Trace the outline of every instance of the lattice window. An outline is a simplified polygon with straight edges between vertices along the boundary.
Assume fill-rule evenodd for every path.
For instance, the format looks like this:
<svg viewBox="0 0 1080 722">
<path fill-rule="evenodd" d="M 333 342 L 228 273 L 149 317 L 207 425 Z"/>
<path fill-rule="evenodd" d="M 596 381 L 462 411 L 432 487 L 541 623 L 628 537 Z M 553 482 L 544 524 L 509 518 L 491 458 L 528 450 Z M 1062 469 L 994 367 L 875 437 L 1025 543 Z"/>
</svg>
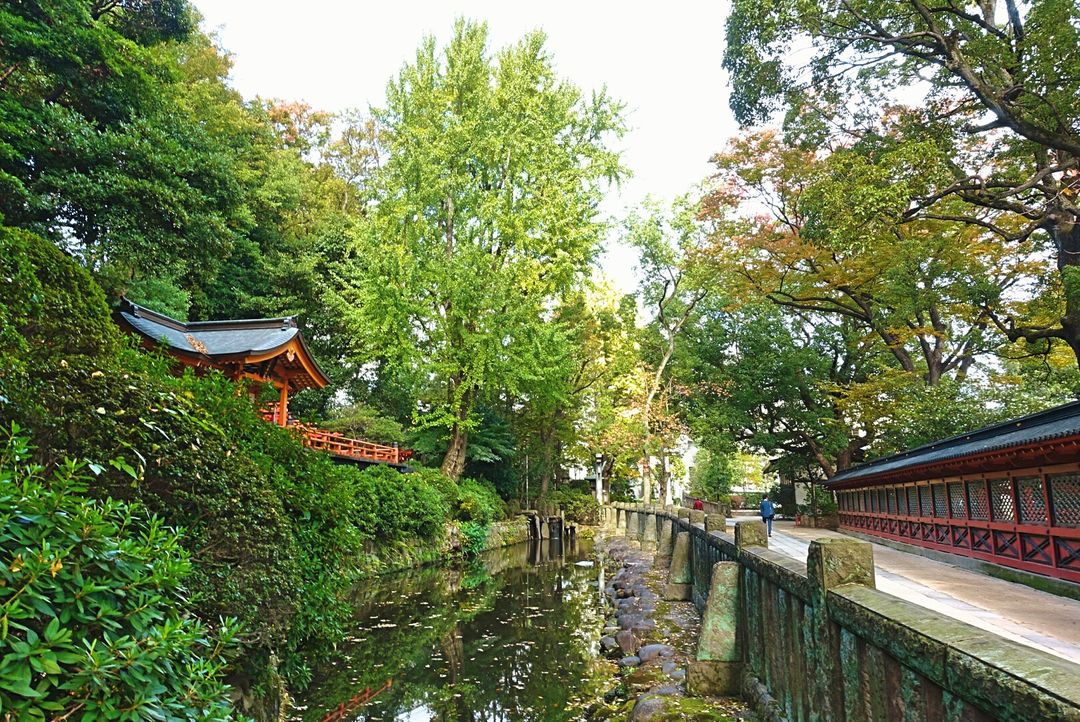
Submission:
<svg viewBox="0 0 1080 722">
<path fill-rule="evenodd" d="M 932 492 L 934 511 L 934 516 L 941 518 L 947 517 L 946 493 L 944 484 L 935 484 L 931 486 Z"/>
<path fill-rule="evenodd" d="M 1054 525 L 1059 527 L 1080 528 L 1080 474 L 1073 473 L 1049 476 L 1051 507 L 1052 505 Z"/>
<path fill-rule="evenodd" d="M 948 485 L 948 493 L 950 510 L 952 518 L 966 518 L 965 507 L 965 502 L 963 489 L 963 485 L 959 483 L 952 483 Z"/>
<path fill-rule="evenodd" d="M 980 480 L 976 481 L 968 481 L 967 484 L 969 508 L 969 518 L 973 520 L 988 520 L 989 516 L 989 505 L 985 483 Z"/>
<path fill-rule="evenodd" d="M 886 490 L 888 509 L 888 513 L 894 515 L 896 514 L 896 492 L 895 488 L 890 488 Z"/>
<path fill-rule="evenodd" d="M 869 510 L 872 512 L 878 512 L 878 501 L 877 494 L 876 490 L 872 490 L 868 492 L 869 494 Z"/>
<path fill-rule="evenodd" d="M 918 503 L 917 488 L 914 486 L 910 486 L 906 488 L 907 504 L 906 514 L 910 516 L 918 516 Z"/>
<path fill-rule="evenodd" d="M 1046 525 L 1047 521 L 1043 479 L 1039 476 L 1020 478 L 1016 480 L 1018 496 L 1018 513 L 1020 522 L 1026 524 Z"/>
<path fill-rule="evenodd" d="M 887 493 L 885 489 L 878 489 L 879 505 L 879 512 L 883 514 L 887 512 Z"/>
<path fill-rule="evenodd" d="M 1010 522 L 1016 521 L 1011 479 L 994 479 L 989 481 L 994 520 Z"/>
<path fill-rule="evenodd" d="M 920 505 L 921 516 L 926 517 L 932 516 L 932 501 L 929 487 L 923 486 L 925 487 L 919 487 Z"/>
</svg>

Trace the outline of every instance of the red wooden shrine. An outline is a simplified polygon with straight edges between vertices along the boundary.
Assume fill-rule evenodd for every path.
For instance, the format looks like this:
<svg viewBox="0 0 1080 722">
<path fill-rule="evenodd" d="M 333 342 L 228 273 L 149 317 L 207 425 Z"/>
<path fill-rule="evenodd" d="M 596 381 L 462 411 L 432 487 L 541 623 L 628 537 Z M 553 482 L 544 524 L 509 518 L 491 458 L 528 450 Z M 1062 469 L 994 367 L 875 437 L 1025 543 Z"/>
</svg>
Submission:
<svg viewBox="0 0 1080 722">
<path fill-rule="evenodd" d="M 185 323 L 124 300 L 116 315 L 121 326 L 140 336 L 145 347 L 162 347 L 179 362 L 197 370 L 216 369 L 232 380 L 246 379 L 257 384 L 269 384 L 278 391 L 278 401 L 262 411 L 268 421 L 296 430 L 306 446 L 328 452 L 337 459 L 373 463 L 402 464 L 412 456 L 412 450 L 350 438 L 336 432 L 326 431 L 291 418 L 288 411 L 289 396 L 307 388 L 323 388 L 330 382 L 312 356 L 293 317 L 196 322 Z"/>
</svg>

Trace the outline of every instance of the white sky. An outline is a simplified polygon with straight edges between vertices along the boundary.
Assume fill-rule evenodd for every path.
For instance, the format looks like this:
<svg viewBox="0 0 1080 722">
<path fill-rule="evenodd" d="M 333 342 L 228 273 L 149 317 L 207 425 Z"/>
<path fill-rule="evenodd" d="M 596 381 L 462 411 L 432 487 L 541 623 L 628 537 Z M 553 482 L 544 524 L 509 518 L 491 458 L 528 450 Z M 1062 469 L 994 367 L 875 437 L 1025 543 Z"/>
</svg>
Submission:
<svg viewBox="0 0 1080 722">
<path fill-rule="evenodd" d="M 587 91 L 606 85 L 611 95 L 627 104 L 630 132 L 621 140 L 624 161 L 634 176 L 609 198 L 604 212 L 618 218 L 648 195 L 668 200 L 691 188 L 709 173 L 708 159 L 738 129 L 727 106 L 728 82 L 721 66 L 727 1 L 651 3 L 649 12 L 632 3 L 597 0 L 531 2 L 478 0 L 359 3 L 328 0 L 193 0 L 205 18 L 205 28 L 217 33 L 223 46 L 234 55 L 233 83 L 242 94 L 306 101 L 316 108 L 333 111 L 382 105 L 387 81 L 412 58 L 423 36 L 433 34 L 442 42 L 448 39 L 456 16 L 488 21 L 492 48 L 508 45 L 530 30 L 543 29 L 559 73 Z M 633 254 L 611 242 L 602 268 L 623 292 L 633 289 Z"/>
</svg>

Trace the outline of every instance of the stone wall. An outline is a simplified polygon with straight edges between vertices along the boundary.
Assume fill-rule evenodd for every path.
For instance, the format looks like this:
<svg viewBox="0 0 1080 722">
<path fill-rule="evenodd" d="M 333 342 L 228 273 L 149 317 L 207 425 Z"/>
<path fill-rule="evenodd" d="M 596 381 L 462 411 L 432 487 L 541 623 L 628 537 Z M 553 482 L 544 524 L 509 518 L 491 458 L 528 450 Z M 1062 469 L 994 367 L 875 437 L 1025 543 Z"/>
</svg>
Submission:
<svg viewBox="0 0 1080 722">
<path fill-rule="evenodd" d="M 707 528 L 676 509 L 665 510 L 618 504 L 605 513 L 617 527 L 635 512 L 640 523 L 660 524 L 660 535 L 689 532 L 693 600 L 706 614 L 736 628 L 737 663 L 724 662 L 723 676 L 737 668 L 742 691 L 766 720 L 853 722 L 958 720 L 965 722 L 1059 720 L 1080 721 L 1080 666 L 1019 644 L 876 590 L 871 545 L 855 539 L 822 539 L 812 543 L 807 564 L 769 550 L 761 521 L 737 521 L 735 536 Z M 725 571 L 718 580 L 737 579 L 736 605 L 728 599 L 717 602 L 735 610 L 736 619 L 725 621 L 712 604 L 709 591 L 714 569 Z M 706 628 L 699 660 L 714 660 L 705 644 Z"/>
<path fill-rule="evenodd" d="M 495 549 L 524 542 L 529 540 L 529 529 L 526 519 L 522 517 L 515 517 L 505 521 L 491 523 L 483 549 L 488 550 Z"/>
</svg>

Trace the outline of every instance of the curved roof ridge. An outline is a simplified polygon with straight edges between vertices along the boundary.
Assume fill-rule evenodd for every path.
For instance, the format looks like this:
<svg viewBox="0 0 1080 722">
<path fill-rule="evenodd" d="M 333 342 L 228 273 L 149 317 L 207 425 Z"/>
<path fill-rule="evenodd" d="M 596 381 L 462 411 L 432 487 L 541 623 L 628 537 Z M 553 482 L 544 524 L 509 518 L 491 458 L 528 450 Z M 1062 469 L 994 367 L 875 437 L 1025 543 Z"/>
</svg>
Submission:
<svg viewBox="0 0 1080 722">
<path fill-rule="evenodd" d="M 872 476 L 886 466 L 891 471 L 933 461 L 942 461 L 1010 447 L 1057 437 L 1080 430 L 1080 401 L 1074 401 L 1034 413 L 1000 422 L 879 458 L 837 473 L 828 482 L 847 480 L 864 476 Z M 1038 434 L 1038 427 L 1070 419 L 1077 419 L 1076 429 L 1060 428 L 1043 435 Z M 999 437 L 1011 437 L 998 444 L 978 444 Z M 949 454 L 951 448 L 958 453 Z M 1023 435 L 1022 431 L 1031 431 Z"/>
</svg>

